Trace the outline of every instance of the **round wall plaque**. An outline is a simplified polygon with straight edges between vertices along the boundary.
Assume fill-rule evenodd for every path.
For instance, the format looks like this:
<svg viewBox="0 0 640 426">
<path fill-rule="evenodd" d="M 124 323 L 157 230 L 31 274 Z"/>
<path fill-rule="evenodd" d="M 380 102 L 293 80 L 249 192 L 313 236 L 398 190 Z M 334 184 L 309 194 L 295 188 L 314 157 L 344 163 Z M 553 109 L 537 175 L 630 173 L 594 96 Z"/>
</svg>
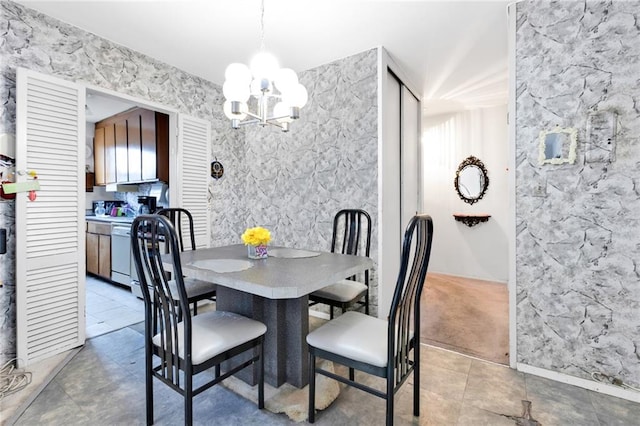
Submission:
<svg viewBox="0 0 640 426">
<path fill-rule="evenodd" d="M 224 168 L 222 164 L 218 161 L 216 160 L 211 163 L 211 177 L 215 179 L 218 179 L 222 177 L 224 173 Z"/>
</svg>

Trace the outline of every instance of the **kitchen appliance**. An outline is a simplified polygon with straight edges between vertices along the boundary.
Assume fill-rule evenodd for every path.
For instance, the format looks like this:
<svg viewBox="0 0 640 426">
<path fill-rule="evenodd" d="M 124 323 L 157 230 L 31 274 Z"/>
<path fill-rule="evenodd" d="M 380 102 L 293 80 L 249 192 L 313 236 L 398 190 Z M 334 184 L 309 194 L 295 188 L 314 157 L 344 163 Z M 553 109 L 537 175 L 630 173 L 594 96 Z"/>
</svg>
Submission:
<svg viewBox="0 0 640 426">
<path fill-rule="evenodd" d="M 111 277 L 112 281 L 131 287 L 133 280 L 137 280 L 137 276 L 131 248 L 131 226 L 122 224 L 113 224 L 111 231 Z"/>
<path fill-rule="evenodd" d="M 157 201 L 157 208 L 165 208 L 169 207 L 169 201 L 168 197 L 169 191 L 169 187 L 166 183 L 162 182 L 152 183 L 149 192 L 149 196 L 156 197 Z"/>
<path fill-rule="evenodd" d="M 156 197 L 152 196 L 139 196 L 137 200 L 139 204 L 138 214 L 151 214 L 155 213 L 156 209 Z"/>
</svg>

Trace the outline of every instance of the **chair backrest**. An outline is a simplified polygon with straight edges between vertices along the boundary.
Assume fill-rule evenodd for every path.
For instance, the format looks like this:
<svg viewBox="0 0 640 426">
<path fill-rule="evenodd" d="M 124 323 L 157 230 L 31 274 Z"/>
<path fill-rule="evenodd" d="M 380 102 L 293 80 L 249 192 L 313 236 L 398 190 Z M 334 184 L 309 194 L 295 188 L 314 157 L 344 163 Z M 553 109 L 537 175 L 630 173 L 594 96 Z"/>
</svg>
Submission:
<svg viewBox="0 0 640 426">
<path fill-rule="evenodd" d="M 184 251 L 184 244 L 183 235 L 184 237 L 183 227 L 187 226 L 189 233 L 189 237 L 191 244 L 191 250 L 195 250 L 196 248 L 193 219 L 191 213 L 187 210 L 183 208 L 163 208 L 155 212 L 156 214 L 165 216 L 170 220 L 174 228 L 176 229 L 178 237 L 180 250 Z"/>
<path fill-rule="evenodd" d="M 419 350 L 420 326 L 420 299 L 424 285 L 432 246 L 433 228 L 433 223 L 430 215 L 416 215 L 410 221 L 405 232 L 402 249 L 400 269 L 390 309 L 388 335 L 388 378 L 395 377 L 396 384 L 402 382 L 412 369 L 413 361 L 410 357 L 411 349 Z"/>
<path fill-rule="evenodd" d="M 145 309 L 145 343 L 146 351 L 151 351 L 154 345 L 160 348 L 153 352 L 161 358 L 160 374 L 178 386 L 180 377 L 178 373 L 180 366 L 178 357 L 179 339 L 183 339 L 185 357 L 191 353 L 191 315 L 180 315 L 181 312 L 190 313 L 184 284 L 180 256 L 181 251 L 175 229 L 169 219 L 160 215 L 141 215 L 134 220 L 131 233 L 133 254 L 143 296 Z M 181 320 L 185 331 L 181 337 L 178 333 L 178 324 Z M 172 292 L 177 290 L 180 297 L 176 305 Z M 153 337 L 159 334 L 160 340 L 153 343 Z M 170 285 L 170 276 L 175 282 L 175 288 Z M 168 262 L 166 267 L 162 260 Z"/>
<path fill-rule="evenodd" d="M 334 216 L 332 243 L 331 252 L 345 254 L 366 256 L 368 257 L 370 253 L 371 237 L 372 228 L 370 215 L 366 211 L 359 209 L 342 209 Z"/>
</svg>

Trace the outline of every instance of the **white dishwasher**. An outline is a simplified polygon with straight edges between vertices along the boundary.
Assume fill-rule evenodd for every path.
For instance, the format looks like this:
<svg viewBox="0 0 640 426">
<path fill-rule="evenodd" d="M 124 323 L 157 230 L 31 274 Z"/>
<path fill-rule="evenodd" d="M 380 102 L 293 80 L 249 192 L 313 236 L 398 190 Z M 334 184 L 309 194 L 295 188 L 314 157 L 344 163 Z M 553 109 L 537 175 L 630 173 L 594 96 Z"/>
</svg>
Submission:
<svg viewBox="0 0 640 426">
<path fill-rule="evenodd" d="M 111 231 L 111 277 L 112 281 L 131 287 L 131 281 L 138 278 L 135 275 L 135 266 L 132 259 L 131 242 L 131 226 L 120 224 L 117 225 L 113 224 Z M 132 272 L 134 275 L 132 278 Z"/>
</svg>

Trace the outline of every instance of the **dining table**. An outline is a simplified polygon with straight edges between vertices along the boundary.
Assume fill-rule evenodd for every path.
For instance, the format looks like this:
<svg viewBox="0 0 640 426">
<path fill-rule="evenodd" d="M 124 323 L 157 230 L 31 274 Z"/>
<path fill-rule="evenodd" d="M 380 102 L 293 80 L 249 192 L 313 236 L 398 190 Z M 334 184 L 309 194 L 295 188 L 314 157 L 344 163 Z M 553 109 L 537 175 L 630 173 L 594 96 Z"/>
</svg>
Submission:
<svg viewBox="0 0 640 426">
<path fill-rule="evenodd" d="M 250 259 L 246 245 L 237 244 L 182 252 L 180 256 L 183 275 L 216 284 L 216 310 L 234 312 L 263 322 L 267 327 L 264 346 L 265 382 L 278 388 L 286 382 L 302 389 L 308 382 L 308 352 L 306 337 L 309 331 L 309 294 L 326 286 L 369 269 L 374 265 L 369 257 L 283 247 L 269 246 L 268 257 L 263 259 Z M 247 368 L 236 375 L 251 385 L 257 383 L 256 368 Z"/>
</svg>

